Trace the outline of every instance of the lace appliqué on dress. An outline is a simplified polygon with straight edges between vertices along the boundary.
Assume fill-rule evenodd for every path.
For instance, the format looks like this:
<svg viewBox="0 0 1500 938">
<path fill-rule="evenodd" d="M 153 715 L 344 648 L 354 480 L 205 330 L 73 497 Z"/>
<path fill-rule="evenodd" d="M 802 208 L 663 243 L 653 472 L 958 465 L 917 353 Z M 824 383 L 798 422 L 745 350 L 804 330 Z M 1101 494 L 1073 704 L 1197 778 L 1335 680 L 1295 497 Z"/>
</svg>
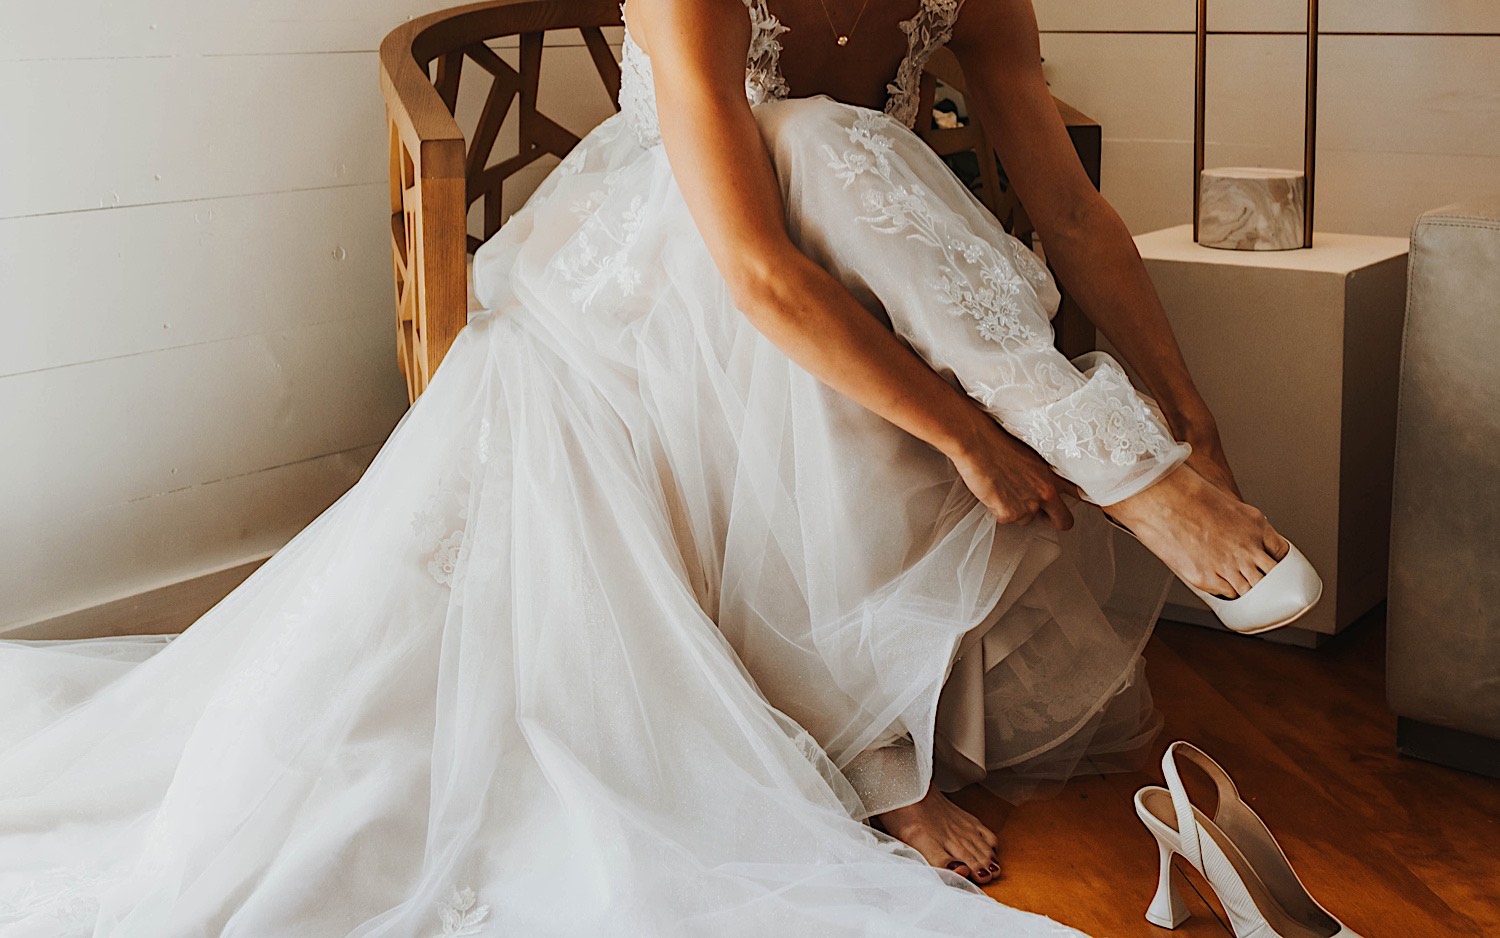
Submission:
<svg viewBox="0 0 1500 938">
<path fill-rule="evenodd" d="M 908 53 L 899 66 L 895 78 L 887 87 L 889 97 L 884 112 L 909 128 L 914 127 L 918 114 L 921 76 L 931 55 L 950 40 L 958 15 L 962 0 L 921 0 L 921 6 L 916 15 L 900 24 L 902 31 L 908 35 Z"/>
<path fill-rule="evenodd" d="M 475 472 L 491 460 L 492 422 L 486 417 L 481 419 L 476 438 L 464 446 L 459 458 L 420 510 L 412 514 L 411 527 L 423 552 L 419 555 L 427 573 L 435 583 L 455 591 L 456 602 L 458 587 L 469 556 L 469 498 Z"/>
<path fill-rule="evenodd" d="M 746 79 L 747 99 L 753 104 L 785 98 L 790 91 L 781 73 L 779 59 L 782 48 L 779 37 L 789 30 L 765 7 L 764 0 L 744 0 L 750 16 L 752 32 L 747 58 Z"/>
<path fill-rule="evenodd" d="M 857 147 L 840 153 L 827 145 L 823 147 L 829 166 L 847 189 L 863 174 L 871 173 L 885 183 L 885 189 L 872 188 L 862 193 L 862 203 L 868 214 L 857 218 L 883 233 L 900 234 L 935 249 L 941 255 L 931 285 L 950 313 L 972 317 L 981 336 L 991 342 L 1030 344 L 1047 340 L 1038 330 L 1022 320 L 1029 279 L 1041 284 L 1049 277 L 1033 258 L 1026 278 L 1018 269 L 1014 250 L 1007 243 L 1003 249 L 984 240 L 950 232 L 949 227 L 934 211 L 927 191 L 919 185 L 902 185 L 894 180 L 891 163 L 892 142 L 885 134 L 890 118 L 863 110 L 847 130 L 849 141 Z M 978 272 L 979 285 L 974 284 L 970 273 Z"/>
<path fill-rule="evenodd" d="M 440 905 L 438 914 L 441 928 L 432 938 L 448 938 L 448 936 L 473 936 L 481 933 L 481 927 L 489 916 L 490 908 L 487 904 L 478 904 L 475 892 L 470 888 L 453 886 L 447 899 Z"/>
<path fill-rule="evenodd" d="M 1086 458 L 1106 459 L 1115 466 L 1130 467 L 1147 458 L 1167 458 L 1179 445 L 1161 430 L 1158 417 L 1145 403 L 1124 374 L 1109 362 L 1101 361 L 1086 385 L 1069 398 L 1033 412 L 1010 428 L 1017 437 L 1053 464 Z"/>
<path fill-rule="evenodd" d="M 631 296 L 641 282 L 641 271 L 629 262 L 629 252 L 645 222 L 645 200 L 637 194 L 619 215 L 617 222 L 606 218 L 601 208 L 607 197 L 611 179 L 606 175 L 605 185 L 574 206 L 574 212 L 585 220 L 571 242 L 551 263 L 558 276 L 573 285 L 569 298 L 586 308 L 604 286 L 612 284 L 619 296 Z"/>
<path fill-rule="evenodd" d="M 621 72 L 621 84 L 618 99 L 621 114 L 631 128 L 641 146 L 650 147 L 660 142 L 660 133 L 654 98 L 654 82 L 650 61 L 645 52 L 634 41 L 627 28 L 622 45 Z"/>
<path fill-rule="evenodd" d="M 903 236 L 933 250 L 931 290 L 949 314 L 971 319 L 980 338 L 1009 352 L 985 357 L 986 375 L 961 374 L 965 389 L 1012 432 L 1057 468 L 1086 463 L 1126 468 L 1148 459 L 1170 458 L 1181 447 L 1163 431 L 1159 418 L 1107 356 L 1095 356 L 1087 379 L 1051 354 L 1051 337 L 1036 289 L 1051 285 L 1050 276 L 1028 248 L 1008 236 L 992 242 L 951 224 L 922 185 L 897 178 L 893 161 L 894 142 L 887 134 L 894 118 L 862 110 L 846 131 L 851 146 L 840 152 L 830 145 L 822 147 L 829 167 L 847 189 L 869 176 L 878 182 L 859 192 L 864 214 L 856 218 L 879 232 Z"/>
<path fill-rule="evenodd" d="M 22 924 L 36 930 L 30 933 L 72 934 L 92 931 L 98 916 L 100 896 L 106 885 L 127 872 L 122 864 L 105 868 L 83 869 L 58 867 L 44 871 L 32 879 L 23 891 L 0 901 L 0 926 Z M 46 932 L 39 930 L 46 925 Z"/>
<path fill-rule="evenodd" d="M 220 707 L 233 711 L 242 711 L 263 700 L 275 682 L 307 622 L 311 619 L 315 605 L 325 590 L 322 576 L 307 581 L 303 588 L 299 601 L 279 614 L 270 636 L 258 654 L 233 670 L 209 702 L 208 707 Z"/>
</svg>

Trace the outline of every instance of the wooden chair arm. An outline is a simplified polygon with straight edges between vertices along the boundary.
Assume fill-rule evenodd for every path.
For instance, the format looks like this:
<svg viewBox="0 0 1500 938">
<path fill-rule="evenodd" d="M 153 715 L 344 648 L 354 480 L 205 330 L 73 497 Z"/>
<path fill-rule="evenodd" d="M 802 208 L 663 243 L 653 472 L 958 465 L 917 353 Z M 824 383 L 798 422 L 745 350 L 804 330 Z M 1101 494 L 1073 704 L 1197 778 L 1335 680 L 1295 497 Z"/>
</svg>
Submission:
<svg viewBox="0 0 1500 938">
<path fill-rule="evenodd" d="M 562 157 L 578 139 L 536 112 L 536 94 L 544 32 L 551 29 L 578 28 L 613 100 L 617 95 L 621 74 L 599 28 L 621 23 L 616 0 L 490 0 L 425 15 L 395 28 L 382 42 L 379 53 L 381 90 L 386 106 L 389 133 L 391 228 L 397 309 L 397 358 L 413 402 L 423 390 L 467 320 L 467 219 L 469 204 L 483 200 L 486 237 L 500 226 L 500 186 L 505 177 L 547 152 Z M 453 116 L 465 58 L 494 77 L 476 138 L 468 141 Z M 505 165 L 487 168 L 483 163 L 506 115 L 519 100 L 522 152 Z M 513 69 L 484 44 L 488 39 L 519 36 L 521 69 Z M 432 62 L 436 62 L 436 78 L 428 76 Z"/>
</svg>

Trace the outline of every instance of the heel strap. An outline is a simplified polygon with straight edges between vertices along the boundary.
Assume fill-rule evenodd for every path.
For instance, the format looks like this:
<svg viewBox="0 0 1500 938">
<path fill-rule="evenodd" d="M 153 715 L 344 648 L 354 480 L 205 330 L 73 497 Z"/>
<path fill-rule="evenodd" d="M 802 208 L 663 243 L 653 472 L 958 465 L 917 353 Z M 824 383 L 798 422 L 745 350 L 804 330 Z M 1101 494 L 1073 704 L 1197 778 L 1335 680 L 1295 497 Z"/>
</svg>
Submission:
<svg viewBox="0 0 1500 938">
<path fill-rule="evenodd" d="M 1185 859 L 1199 870 L 1203 870 L 1203 854 L 1200 828 L 1195 818 L 1193 806 L 1179 773 L 1177 762 L 1179 756 L 1194 764 L 1216 784 L 1218 802 L 1213 816 L 1217 818 L 1224 805 L 1240 800 L 1237 788 L 1225 770 L 1204 752 L 1186 741 L 1177 741 L 1168 746 L 1162 760 L 1163 771 L 1174 805 L 1182 853 Z"/>
</svg>

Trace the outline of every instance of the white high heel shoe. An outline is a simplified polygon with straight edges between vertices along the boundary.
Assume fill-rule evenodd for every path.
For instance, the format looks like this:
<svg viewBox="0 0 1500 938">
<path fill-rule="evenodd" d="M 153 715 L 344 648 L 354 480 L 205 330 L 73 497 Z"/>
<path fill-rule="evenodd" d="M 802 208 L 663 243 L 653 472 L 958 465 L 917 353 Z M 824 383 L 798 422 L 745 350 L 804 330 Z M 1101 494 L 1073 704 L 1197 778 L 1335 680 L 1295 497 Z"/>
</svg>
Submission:
<svg viewBox="0 0 1500 938">
<path fill-rule="evenodd" d="M 1136 812 L 1157 841 L 1160 855 L 1159 885 L 1145 916 L 1151 924 L 1174 930 L 1190 916 L 1171 876 L 1173 854 L 1181 855 L 1200 872 L 1221 901 L 1236 938 L 1360 938 L 1313 899 L 1291 867 L 1285 855 L 1260 817 L 1243 801 L 1228 774 L 1213 760 L 1190 743 L 1179 741 L 1169 745 L 1162 764 L 1169 789 L 1149 785 L 1135 794 Z M 1218 804 L 1211 819 L 1191 804 L 1176 767 L 1179 754 L 1200 767 L 1218 786 Z"/>
<path fill-rule="evenodd" d="M 1317 605 L 1323 591 L 1323 583 L 1313 566 L 1296 546 L 1288 542 L 1289 552 L 1245 593 L 1235 599 L 1225 599 L 1182 582 L 1206 604 L 1226 627 L 1241 634 L 1258 634 L 1290 625 Z M 1118 529 L 1135 538 L 1134 532 L 1106 514 L 1106 519 Z"/>
</svg>

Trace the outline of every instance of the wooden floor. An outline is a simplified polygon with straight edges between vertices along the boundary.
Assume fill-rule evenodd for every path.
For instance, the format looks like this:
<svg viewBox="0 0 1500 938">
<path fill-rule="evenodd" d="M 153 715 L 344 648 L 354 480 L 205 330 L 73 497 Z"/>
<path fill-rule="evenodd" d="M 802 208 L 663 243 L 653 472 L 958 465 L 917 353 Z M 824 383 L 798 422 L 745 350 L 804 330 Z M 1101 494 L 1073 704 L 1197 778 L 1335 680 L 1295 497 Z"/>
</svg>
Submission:
<svg viewBox="0 0 1500 938">
<path fill-rule="evenodd" d="M 1394 720 L 1383 701 L 1384 628 L 1377 615 L 1314 652 L 1174 623 L 1162 623 L 1147 650 L 1148 675 L 1166 726 L 1148 770 L 1139 774 L 1084 777 L 1071 782 L 1058 797 L 1012 808 L 977 788 L 961 792 L 955 799 L 996 828 L 1001 838 L 1003 878 L 985 891 L 1008 904 L 1047 915 L 1096 936 L 1222 936 L 1231 934 L 1211 893 L 1179 857 L 1176 875 L 1194 917 L 1172 934 L 1145 923 L 1142 914 L 1155 886 L 1156 858 L 1153 842 L 1134 814 L 1130 796 L 1143 784 L 1160 784 L 1158 759 L 1168 741 L 1188 738 L 1222 763 L 1280 841 L 1305 883 L 1322 904 L 1365 938 L 1500 935 L 1500 782 L 1399 757 L 1394 752 Z"/>
</svg>

